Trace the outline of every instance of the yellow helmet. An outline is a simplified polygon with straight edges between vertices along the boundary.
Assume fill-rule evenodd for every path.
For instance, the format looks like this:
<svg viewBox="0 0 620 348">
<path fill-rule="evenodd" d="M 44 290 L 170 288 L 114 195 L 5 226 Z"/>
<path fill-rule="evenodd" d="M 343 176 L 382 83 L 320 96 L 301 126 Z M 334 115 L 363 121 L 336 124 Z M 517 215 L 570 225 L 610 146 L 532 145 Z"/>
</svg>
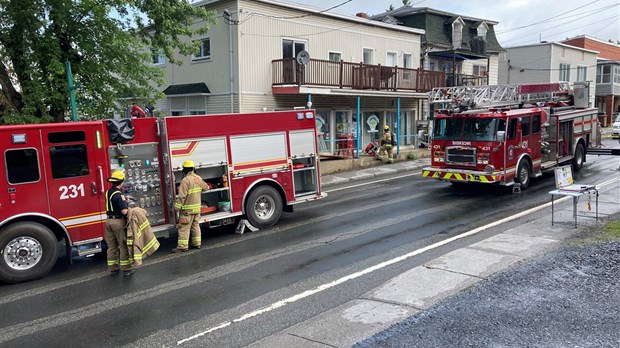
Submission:
<svg viewBox="0 0 620 348">
<path fill-rule="evenodd" d="M 385 125 L 384 128 L 384 130 L 388 130 L 391 128 L 387 125 Z"/>
<path fill-rule="evenodd" d="M 120 170 L 117 170 L 112 173 L 111 177 L 106 180 L 109 182 L 114 183 L 118 183 L 124 181 L 125 177 L 125 175 L 124 171 Z"/>
<path fill-rule="evenodd" d="M 191 160 L 187 160 L 183 162 L 182 167 L 185 168 L 194 168 L 195 166 L 193 161 Z"/>
</svg>

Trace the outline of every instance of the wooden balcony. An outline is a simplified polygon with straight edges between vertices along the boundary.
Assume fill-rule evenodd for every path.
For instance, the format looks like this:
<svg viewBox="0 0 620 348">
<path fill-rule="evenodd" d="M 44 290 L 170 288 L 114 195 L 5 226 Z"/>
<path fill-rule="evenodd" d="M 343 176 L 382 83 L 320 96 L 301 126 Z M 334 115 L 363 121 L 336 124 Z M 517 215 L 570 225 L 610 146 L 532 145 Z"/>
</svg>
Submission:
<svg viewBox="0 0 620 348">
<path fill-rule="evenodd" d="M 297 86 L 316 86 L 360 90 L 395 91 L 401 90 L 424 93 L 429 91 L 436 87 L 445 87 L 447 78 L 444 72 L 433 71 L 357 63 L 346 62 L 342 61 L 336 62 L 327 60 L 311 59 L 307 65 L 299 65 L 294 58 L 272 60 L 272 87 Z"/>
</svg>

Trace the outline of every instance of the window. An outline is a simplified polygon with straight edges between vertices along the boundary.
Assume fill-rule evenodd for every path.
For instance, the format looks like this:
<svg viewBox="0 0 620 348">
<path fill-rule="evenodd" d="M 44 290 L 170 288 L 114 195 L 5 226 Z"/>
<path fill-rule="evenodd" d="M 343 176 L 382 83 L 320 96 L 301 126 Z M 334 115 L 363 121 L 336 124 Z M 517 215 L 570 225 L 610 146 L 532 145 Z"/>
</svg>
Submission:
<svg viewBox="0 0 620 348">
<path fill-rule="evenodd" d="M 401 65 L 405 68 L 412 68 L 413 65 L 412 54 L 408 54 L 406 53 L 404 54 L 403 55 L 403 65 Z"/>
<path fill-rule="evenodd" d="M 610 83 L 611 81 L 611 65 L 605 65 L 601 66 L 597 66 L 597 83 Z"/>
<path fill-rule="evenodd" d="M 153 65 L 162 65 L 166 63 L 166 58 L 164 54 L 161 51 L 157 50 L 152 50 L 152 61 Z"/>
<path fill-rule="evenodd" d="M 613 79 L 614 83 L 620 84 L 620 67 L 616 66 L 615 68 L 614 66 L 614 75 Z"/>
<path fill-rule="evenodd" d="M 283 57 L 284 59 L 289 58 L 296 58 L 297 54 L 298 54 L 302 51 L 306 51 L 306 43 L 305 41 L 301 41 L 290 39 L 284 39 L 283 42 Z"/>
<path fill-rule="evenodd" d="M 363 63 L 366 64 L 374 64 L 374 49 L 370 48 L 364 48 L 363 51 Z"/>
<path fill-rule="evenodd" d="M 583 66 L 579 66 L 578 68 L 577 66 L 577 77 L 576 81 L 586 81 L 586 77 L 587 67 Z"/>
<path fill-rule="evenodd" d="M 185 112 L 184 111 L 174 110 L 175 111 L 171 111 L 171 116 L 180 116 L 185 115 Z"/>
<path fill-rule="evenodd" d="M 392 66 L 390 67 L 396 66 L 397 62 L 397 53 L 393 52 L 388 52 L 386 58 L 386 66 Z"/>
<path fill-rule="evenodd" d="M 524 136 L 528 136 L 530 133 L 530 118 L 529 116 L 527 117 L 522 117 L 522 135 Z"/>
<path fill-rule="evenodd" d="M 190 115 L 205 115 L 206 113 L 206 111 L 204 110 L 191 110 L 190 113 Z"/>
<path fill-rule="evenodd" d="M 194 55 L 193 59 L 196 60 L 209 59 L 211 58 L 210 39 L 211 38 L 203 38 L 199 40 L 199 48 L 197 52 Z"/>
<path fill-rule="evenodd" d="M 559 69 L 559 81 L 562 81 L 566 82 L 570 81 L 570 64 L 561 63 Z"/>
<path fill-rule="evenodd" d="M 452 23 L 452 49 L 457 49 L 461 48 L 462 44 L 462 40 L 463 22 L 459 17 L 457 20 Z"/>
<path fill-rule="evenodd" d="M 477 35 L 482 37 L 485 38 L 488 30 L 488 26 L 486 23 L 482 23 L 481 25 L 477 27 Z"/>
<path fill-rule="evenodd" d="M 540 115 L 536 115 L 532 117 L 532 133 L 535 134 L 540 132 L 541 129 L 540 118 L 541 120 Z"/>
<path fill-rule="evenodd" d="M 473 75 L 478 76 L 487 76 L 487 68 L 486 66 L 478 65 L 474 65 L 473 68 Z"/>
<path fill-rule="evenodd" d="M 518 119 L 516 118 L 514 118 L 509 120 L 508 128 L 507 133 L 507 139 L 511 140 L 516 138 Z"/>
<path fill-rule="evenodd" d="M 17 149 L 15 150 L 7 150 L 5 153 L 5 164 L 7 171 L 8 182 L 11 184 L 16 184 L 39 181 L 40 177 L 38 161 L 38 155 L 36 149 Z"/>
<path fill-rule="evenodd" d="M 78 144 L 74 145 L 63 145 L 50 147 L 50 158 L 53 178 L 58 179 L 88 175 L 89 171 L 86 145 L 82 144 Z"/>
<path fill-rule="evenodd" d="M 334 62 L 340 62 L 341 60 L 341 53 L 339 52 L 331 52 L 330 50 L 328 60 Z"/>
</svg>

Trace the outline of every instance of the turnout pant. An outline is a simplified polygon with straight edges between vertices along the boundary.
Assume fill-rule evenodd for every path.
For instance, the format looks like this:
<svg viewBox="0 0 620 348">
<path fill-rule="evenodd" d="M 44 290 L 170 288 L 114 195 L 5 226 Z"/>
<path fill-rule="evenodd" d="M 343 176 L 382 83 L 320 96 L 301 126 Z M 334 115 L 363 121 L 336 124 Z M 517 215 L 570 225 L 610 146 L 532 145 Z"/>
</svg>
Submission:
<svg viewBox="0 0 620 348">
<path fill-rule="evenodd" d="M 127 241 L 125 227 L 125 219 L 107 219 L 105 231 L 105 240 L 108 246 L 107 253 L 107 260 L 108 270 L 112 271 L 121 269 L 122 270 L 132 270 L 132 260 L 129 259 L 129 255 L 127 247 Z"/>
<path fill-rule="evenodd" d="M 188 249 L 188 245 L 190 245 L 190 236 L 191 238 L 191 247 L 201 247 L 201 233 L 199 224 L 200 214 L 183 214 L 183 212 L 180 216 L 180 221 L 178 227 L 178 240 L 177 249 Z"/>
</svg>

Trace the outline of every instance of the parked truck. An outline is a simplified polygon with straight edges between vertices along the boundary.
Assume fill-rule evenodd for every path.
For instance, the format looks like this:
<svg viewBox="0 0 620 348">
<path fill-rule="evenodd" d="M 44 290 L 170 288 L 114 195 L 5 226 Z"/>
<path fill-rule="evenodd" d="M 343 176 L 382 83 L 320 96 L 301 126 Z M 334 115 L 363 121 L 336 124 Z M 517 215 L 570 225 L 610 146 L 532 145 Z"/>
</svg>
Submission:
<svg viewBox="0 0 620 348">
<path fill-rule="evenodd" d="M 109 187 L 106 180 L 114 170 L 125 170 L 126 178 L 123 189 L 126 196 L 147 211 L 150 224 L 158 238 L 176 233 L 176 218 L 174 208 L 175 189 L 182 177 L 182 163 L 189 158 L 194 161 L 197 173 L 207 182 L 210 189 L 202 194 L 201 224 L 211 227 L 237 223 L 243 216 L 253 227 L 262 228 L 272 226 L 279 220 L 282 211 L 292 211 L 294 205 L 322 198 L 315 124 L 314 110 L 259 113 L 106 120 L 82 122 L 10 126 L 0 126 L 0 141 L 4 157 L 0 164 L 0 263 L 0 280 L 12 283 L 43 277 L 57 261 L 58 242 L 64 242 L 68 261 L 72 254 L 85 255 L 101 252 L 106 218 L 105 192 Z"/>
<path fill-rule="evenodd" d="M 532 178 L 541 176 L 543 172 L 564 164 L 571 164 L 574 171 L 580 170 L 586 160 L 587 148 L 600 146 L 601 136 L 597 116 L 597 109 L 588 107 L 587 85 L 577 84 L 572 87 L 566 82 L 542 84 L 436 88 L 429 93 L 431 106 L 443 106 L 436 113 L 432 122 L 431 157 L 431 166 L 423 169 L 422 177 L 458 183 L 471 183 L 494 184 L 527 188 Z"/>
</svg>

